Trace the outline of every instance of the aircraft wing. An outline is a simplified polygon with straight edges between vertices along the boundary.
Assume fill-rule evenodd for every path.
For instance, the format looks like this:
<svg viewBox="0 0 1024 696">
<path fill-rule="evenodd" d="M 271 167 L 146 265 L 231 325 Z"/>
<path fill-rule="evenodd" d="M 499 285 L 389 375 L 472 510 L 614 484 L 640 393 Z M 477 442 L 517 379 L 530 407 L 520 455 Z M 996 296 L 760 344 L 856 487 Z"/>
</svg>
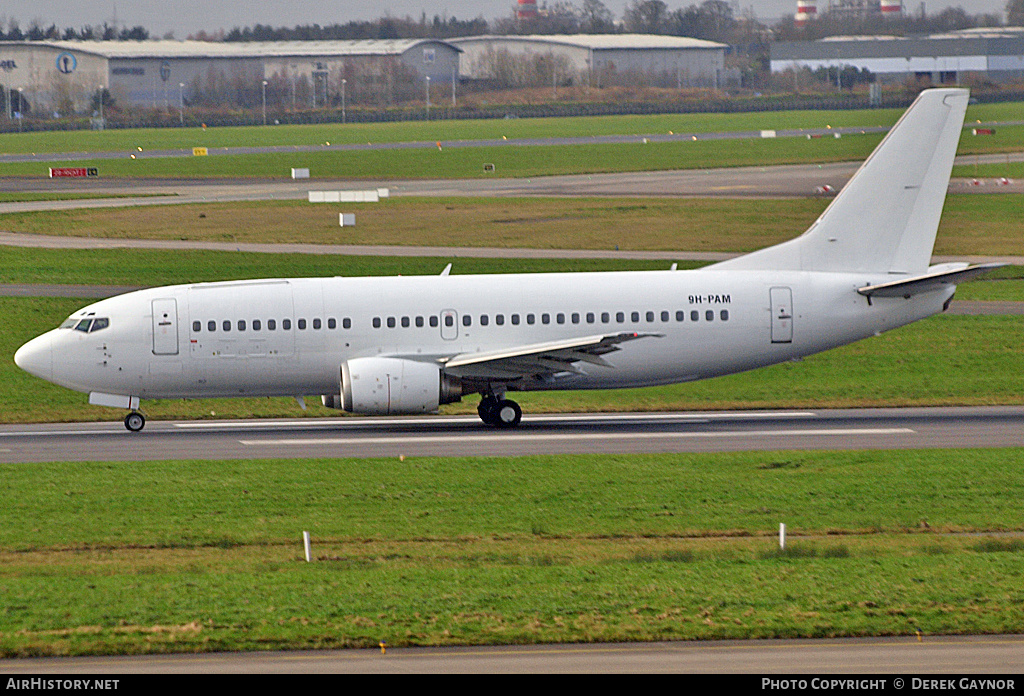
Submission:
<svg viewBox="0 0 1024 696">
<path fill-rule="evenodd" d="M 581 373 L 575 363 L 584 362 L 605 367 L 613 367 L 601 356 L 620 349 L 618 344 L 647 337 L 662 337 L 664 334 L 626 332 L 615 334 L 605 334 L 519 346 L 500 350 L 459 354 L 440 361 L 445 372 L 461 377 L 496 380 L 514 380 L 526 377 L 545 376 L 563 372 Z"/>
<path fill-rule="evenodd" d="M 933 291 L 949 285 L 953 285 L 967 281 L 1006 265 L 1002 263 L 990 263 L 971 266 L 956 264 L 953 268 L 947 267 L 916 277 L 859 288 L 856 292 L 868 297 L 909 297 L 921 293 Z"/>
</svg>

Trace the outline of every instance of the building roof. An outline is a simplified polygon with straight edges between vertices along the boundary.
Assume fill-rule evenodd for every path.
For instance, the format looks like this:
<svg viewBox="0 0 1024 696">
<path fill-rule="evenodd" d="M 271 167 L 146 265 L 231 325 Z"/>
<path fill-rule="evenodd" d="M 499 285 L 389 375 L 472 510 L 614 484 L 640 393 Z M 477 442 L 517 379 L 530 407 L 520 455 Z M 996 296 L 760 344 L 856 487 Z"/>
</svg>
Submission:
<svg viewBox="0 0 1024 696">
<path fill-rule="evenodd" d="M 485 35 L 449 39 L 449 43 L 457 45 L 464 43 L 481 41 L 508 42 L 534 42 L 564 45 L 596 50 L 615 50 L 682 49 L 710 49 L 727 48 L 727 44 L 686 37 L 643 34 L 580 34 L 576 35 Z"/>
<path fill-rule="evenodd" d="M 462 50 L 448 42 L 432 39 L 395 39 L 388 40 L 289 41 L 271 42 L 209 42 L 189 40 L 121 41 L 57 41 L 11 42 L 31 46 L 45 46 L 62 50 L 90 53 L 110 59 L 179 58 L 246 58 L 345 55 L 398 55 L 421 44 L 442 44 L 458 51 Z"/>
</svg>

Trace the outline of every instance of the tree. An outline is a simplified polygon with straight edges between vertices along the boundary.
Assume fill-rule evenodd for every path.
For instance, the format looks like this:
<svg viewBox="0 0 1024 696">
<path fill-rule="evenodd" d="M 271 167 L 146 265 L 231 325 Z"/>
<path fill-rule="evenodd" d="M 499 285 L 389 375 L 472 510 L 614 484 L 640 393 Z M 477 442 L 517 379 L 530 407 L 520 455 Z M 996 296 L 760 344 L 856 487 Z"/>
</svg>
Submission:
<svg viewBox="0 0 1024 696">
<path fill-rule="evenodd" d="M 1018 26 L 1024 26 L 1024 0 L 1008 0 L 1006 7 L 1007 21 L 1007 25 Z"/>
<path fill-rule="evenodd" d="M 584 33 L 592 34 L 601 33 L 609 33 L 614 31 L 614 19 L 610 10 L 599 0 L 583 0 L 582 7 L 580 11 L 580 30 Z"/>
<path fill-rule="evenodd" d="M 667 5 L 661 0 L 633 0 L 625 7 L 624 20 L 627 31 L 634 33 L 655 34 L 663 32 L 668 14 Z"/>
</svg>

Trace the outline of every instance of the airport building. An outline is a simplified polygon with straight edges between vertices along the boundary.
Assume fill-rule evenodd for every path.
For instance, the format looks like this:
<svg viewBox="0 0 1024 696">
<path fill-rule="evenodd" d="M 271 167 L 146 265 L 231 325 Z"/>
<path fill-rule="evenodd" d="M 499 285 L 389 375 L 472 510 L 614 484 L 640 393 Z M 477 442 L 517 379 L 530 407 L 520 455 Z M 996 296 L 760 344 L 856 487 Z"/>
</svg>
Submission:
<svg viewBox="0 0 1024 696">
<path fill-rule="evenodd" d="M 0 86 L 20 92 L 33 110 L 48 113 L 86 112 L 102 87 L 121 105 L 160 108 L 171 108 L 209 98 L 212 103 L 226 94 L 239 102 L 239 92 L 246 92 L 249 104 L 262 98 L 264 88 L 269 88 L 275 103 L 314 108 L 346 97 L 365 103 L 387 103 L 403 96 L 403 90 L 420 95 L 427 76 L 439 84 L 449 84 L 458 77 L 459 49 L 446 41 L 411 40 L 258 42 L 144 41 L 68 41 L 0 42 Z M 0 104 L 10 110 L 10 100 L 4 99 Z"/>
<path fill-rule="evenodd" d="M 870 71 L 883 81 L 900 81 L 912 77 L 930 78 L 934 84 L 958 84 L 970 72 L 996 82 L 1024 80 L 1024 27 L 996 27 L 975 29 L 918 37 L 868 36 L 831 37 L 817 41 L 773 43 L 771 47 L 771 71 L 778 72 L 806 68 L 814 71 L 820 68 L 853 67 Z"/>
<path fill-rule="evenodd" d="M 528 86 L 534 83 L 584 84 L 596 87 L 643 83 L 659 86 L 721 86 L 727 78 L 725 66 L 726 44 L 684 37 L 637 34 L 492 36 L 491 35 L 451 39 L 450 43 L 461 49 L 460 74 L 463 79 L 495 82 L 502 86 Z"/>
</svg>

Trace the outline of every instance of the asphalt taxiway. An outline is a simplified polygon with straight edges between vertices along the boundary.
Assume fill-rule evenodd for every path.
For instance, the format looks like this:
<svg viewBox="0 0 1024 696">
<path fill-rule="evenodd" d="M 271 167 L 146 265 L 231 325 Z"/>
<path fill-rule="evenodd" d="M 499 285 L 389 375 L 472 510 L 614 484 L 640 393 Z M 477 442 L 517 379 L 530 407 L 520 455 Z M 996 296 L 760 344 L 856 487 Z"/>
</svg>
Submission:
<svg viewBox="0 0 1024 696">
<path fill-rule="evenodd" d="M 834 450 L 1024 446 L 1024 407 L 952 407 L 926 408 L 594 414 L 527 414 L 518 428 L 505 430 L 484 426 L 475 416 L 355 417 L 217 421 L 150 421 L 141 433 L 129 433 L 120 422 L 0 426 L 0 463 L 53 461 L 137 461 L 179 459 L 224 459 L 435 456 L 502 456 L 597 453 L 618 454 L 829 449 Z"/>
</svg>

